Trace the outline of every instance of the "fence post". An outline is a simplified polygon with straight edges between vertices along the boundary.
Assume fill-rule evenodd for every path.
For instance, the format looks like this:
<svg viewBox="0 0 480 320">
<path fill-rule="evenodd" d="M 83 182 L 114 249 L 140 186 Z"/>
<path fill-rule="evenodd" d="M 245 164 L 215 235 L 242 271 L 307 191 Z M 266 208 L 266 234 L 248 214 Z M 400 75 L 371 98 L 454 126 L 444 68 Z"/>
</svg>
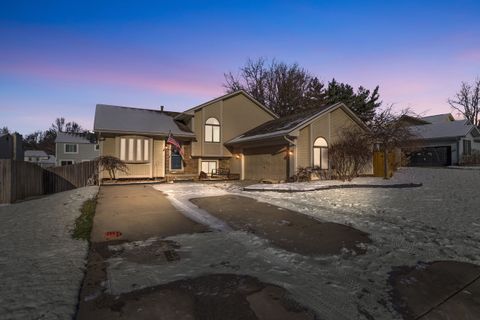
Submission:
<svg viewBox="0 0 480 320">
<path fill-rule="evenodd" d="M 12 174 L 12 159 L 6 159 L 4 160 L 0 160 L 0 203 L 12 203 L 13 190 L 13 186 L 14 180 Z"/>
</svg>

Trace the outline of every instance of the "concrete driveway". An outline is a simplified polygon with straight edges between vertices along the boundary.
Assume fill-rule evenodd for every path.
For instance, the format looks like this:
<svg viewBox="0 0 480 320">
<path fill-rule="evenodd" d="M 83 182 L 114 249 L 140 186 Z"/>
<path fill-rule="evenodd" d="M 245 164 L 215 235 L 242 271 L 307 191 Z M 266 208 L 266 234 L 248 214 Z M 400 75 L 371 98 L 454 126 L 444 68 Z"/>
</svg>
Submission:
<svg viewBox="0 0 480 320">
<path fill-rule="evenodd" d="M 180 234 L 189 233 L 206 232 L 208 228 L 193 221 L 187 218 L 176 210 L 171 204 L 167 197 L 155 190 L 149 185 L 120 185 L 118 186 L 102 186 L 99 191 L 96 211 L 92 233 L 91 237 L 91 241 L 95 243 L 113 240 L 124 240 L 128 241 L 143 240 L 156 236 L 166 237 Z"/>
</svg>

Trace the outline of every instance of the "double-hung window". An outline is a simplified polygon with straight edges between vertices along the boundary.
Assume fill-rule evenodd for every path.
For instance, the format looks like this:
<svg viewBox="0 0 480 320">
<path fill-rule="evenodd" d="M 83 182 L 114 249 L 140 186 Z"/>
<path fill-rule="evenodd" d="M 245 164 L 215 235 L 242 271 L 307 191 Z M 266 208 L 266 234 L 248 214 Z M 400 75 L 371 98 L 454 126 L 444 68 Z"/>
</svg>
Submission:
<svg viewBox="0 0 480 320">
<path fill-rule="evenodd" d="M 120 140 L 120 159 L 127 162 L 140 163 L 148 162 L 150 157 L 150 141 L 148 138 L 138 137 L 121 137 Z"/>
<path fill-rule="evenodd" d="M 78 153 L 78 144 L 68 144 L 68 143 L 64 145 L 64 153 Z"/>
<path fill-rule="evenodd" d="M 219 121 L 215 118 L 209 118 L 205 123 L 205 142 L 220 142 L 220 125 Z"/>
</svg>

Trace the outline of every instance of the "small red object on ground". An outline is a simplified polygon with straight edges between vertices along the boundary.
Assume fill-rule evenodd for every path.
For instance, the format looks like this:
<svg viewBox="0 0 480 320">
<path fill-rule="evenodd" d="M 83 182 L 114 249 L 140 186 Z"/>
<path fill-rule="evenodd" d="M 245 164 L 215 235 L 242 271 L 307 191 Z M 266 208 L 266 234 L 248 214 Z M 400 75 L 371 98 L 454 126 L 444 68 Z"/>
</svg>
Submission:
<svg viewBox="0 0 480 320">
<path fill-rule="evenodd" d="M 118 238 L 123 235 L 122 234 L 122 233 L 118 231 L 107 231 L 109 232 L 105 232 L 105 238 L 108 240 L 110 240 Z"/>
</svg>

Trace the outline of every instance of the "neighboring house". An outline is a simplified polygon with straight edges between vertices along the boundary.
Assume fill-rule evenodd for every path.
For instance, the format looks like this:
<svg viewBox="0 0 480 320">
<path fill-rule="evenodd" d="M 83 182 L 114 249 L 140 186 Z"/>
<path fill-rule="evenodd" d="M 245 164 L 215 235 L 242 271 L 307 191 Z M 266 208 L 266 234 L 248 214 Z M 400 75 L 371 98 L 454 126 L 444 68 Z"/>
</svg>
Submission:
<svg viewBox="0 0 480 320">
<path fill-rule="evenodd" d="M 475 150 L 480 153 L 480 133 L 479 129 L 467 120 L 455 120 L 451 114 L 441 114 L 418 118 L 410 118 L 406 121 L 411 125 L 411 131 L 421 139 L 422 149 L 410 153 L 410 164 L 413 166 L 436 166 L 457 165 L 461 160 L 463 156 L 471 155 Z"/>
<path fill-rule="evenodd" d="M 24 161 L 34 163 L 44 168 L 50 167 L 54 167 L 56 165 L 55 156 L 51 155 L 48 155 L 45 151 L 41 150 L 26 150 L 24 153 Z"/>
<path fill-rule="evenodd" d="M 69 165 L 81 162 L 94 160 L 96 158 L 101 155 L 100 149 L 100 145 L 87 139 L 84 134 L 74 134 L 58 132 L 55 142 L 56 154 L 56 162 L 57 166 Z"/>
<path fill-rule="evenodd" d="M 280 118 L 245 92 L 238 91 L 207 102 L 181 113 L 105 105 L 97 105 L 94 126 L 94 130 L 99 136 L 102 154 L 115 156 L 125 161 L 129 169 L 128 173 L 119 173 L 118 177 L 145 178 L 163 177 L 173 179 L 188 176 L 197 177 L 201 171 L 209 173 L 222 169 L 239 175 L 241 179 L 266 179 L 285 180 L 294 175 L 299 167 L 316 166 L 328 170 L 328 147 L 337 137 L 341 129 L 352 125 L 365 128 L 364 124 L 348 107 L 340 103 L 297 114 L 289 117 Z M 165 141 L 170 132 L 182 144 L 184 158 Z"/>
<path fill-rule="evenodd" d="M 22 136 L 16 132 L 12 134 L 0 134 L 0 159 L 11 159 L 15 160 L 22 161 L 24 157 L 22 141 Z"/>
</svg>

